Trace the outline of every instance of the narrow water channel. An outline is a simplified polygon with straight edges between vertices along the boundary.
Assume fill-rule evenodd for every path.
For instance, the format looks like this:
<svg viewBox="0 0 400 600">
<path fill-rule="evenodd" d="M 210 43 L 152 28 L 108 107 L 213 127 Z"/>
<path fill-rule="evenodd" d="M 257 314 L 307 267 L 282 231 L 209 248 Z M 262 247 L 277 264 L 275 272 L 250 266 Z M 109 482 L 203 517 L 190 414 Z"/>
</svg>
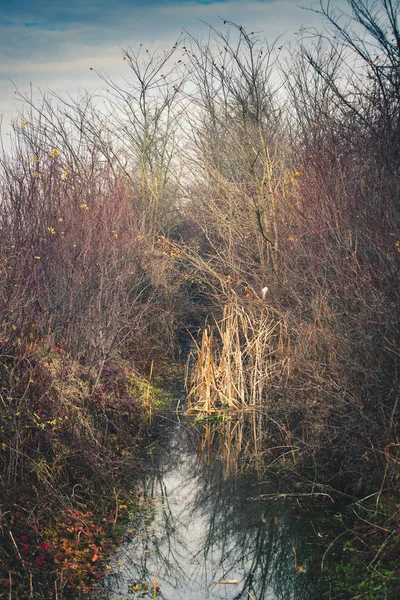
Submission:
<svg viewBox="0 0 400 600">
<path fill-rule="evenodd" d="M 140 483 L 142 490 L 142 508 L 131 520 L 124 541 L 111 561 L 109 571 L 95 599 L 124 600 L 136 598 L 154 598 L 154 576 L 157 584 L 157 599 L 172 600 L 252 600 L 319 600 L 323 598 L 333 598 L 329 582 L 321 569 L 321 562 L 335 526 L 335 508 L 328 498 L 277 498 L 274 494 L 287 486 L 283 479 L 275 476 L 273 482 L 250 471 L 229 474 L 219 452 L 209 454 L 206 461 L 199 455 L 198 438 L 192 433 L 189 421 L 171 416 L 165 418 L 164 430 L 152 452 L 152 467 Z"/>
</svg>

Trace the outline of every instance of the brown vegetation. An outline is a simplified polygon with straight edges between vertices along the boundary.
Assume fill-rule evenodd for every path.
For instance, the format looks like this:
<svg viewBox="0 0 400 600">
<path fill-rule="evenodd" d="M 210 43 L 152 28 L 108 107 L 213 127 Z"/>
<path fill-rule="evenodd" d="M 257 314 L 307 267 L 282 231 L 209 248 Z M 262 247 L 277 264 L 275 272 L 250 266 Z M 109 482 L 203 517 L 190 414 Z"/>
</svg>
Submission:
<svg viewBox="0 0 400 600">
<path fill-rule="evenodd" d="M 398 1 L 347 0 L 353 17 L 332 11 L 330 3 L 320 2 L 328 27 L 323 35 L 309 31 L 284 64 L 277 44 L 267 45 L 239 26 L 227 22 L 207 43 L 189 36 L 184 47 L 178 42 L 168 54 L 143 56 L 130 50 L 124 54 L 134 80 L 128 92 L 104 77 L 108 107 L 85 95 L 75 102 L 47 95 L 39 106 L 26 97 L 23 112 L 14 123 L 10 149 L 2 153 L 0 169 L 0 269 L 2 469 L 1 492 L 14 497 L 21 488 L 36 498 L 61 487 L 66 495 L 104 472 L 116 471 L 111 455 L 126 452 L 139 434 L 144 413 L 129 390 L 129 370 L 142 371 L 177 355 L 187 327 L 196 340 L 189 398 L 191 409 L 212 414 L 255 409 L 262 418 L 253 420 L 251 452 L 276 462 L 268 441 L 293 466 L 315 470 L 313 477 L 351 494 L 374 493 L 377 500 L 394 500 L 399 488 L 399 262 L 400 42 Z M 230 421 L 232 445 L 240 452 L 243 436 Z M 21 550 L 9 535 L 6 557 Z M 178 50 L 185 56 L 174 63 Z"/>
<path fill-rule="evenodd" d="M 223 60 L 214 54 L 211 45 L 200 47 L 200 67 L 204 69 L 214 55 L 215 68 L 211 74 L 222 93 L 203 90 L 203 111 L 214 121 L 227 152 L 209 159 L 217 151 L 211 135 L 205 131 L 199 136 L 198 153 L 203 159 L 202 183 L 194 188 L 195 199 L 190 206 L 199 231 L 199 251 L 187 257 L 188 269 L 213 290 L 217 332 L 205 334 L 196 367 L 204 360 L 203 372 L 197 368 L 192 395 L 211 384 L 225 397 L 227 384 L 232 390 L 231 404 L 245 406 L 252 401 L 252 391 L 243 392 L 243 356 L 247 357 L 249 379 L 259 351 L 259 322 L 269 310 L 270 328 L 285 327 L 284 355 L 274 340 L 262 344 L 265 360 L 273 353 L 280 378 L 264 363 L 255 382 L 262 389 L 258 404 L 283 408 L 287 419 L 301 408 L 302 419 L 296 419 L 298 436 L 312 449 L 316 463 L 330 466 L 343 485 L 382 486 L 397 482 L 398 364 L 399 230 L 397 149 L 398 85 L 394 69 L 395 42 L 381 38 L 379 81 L 375 81 L 377 69 L 366 60 L 356 67 L 342 55 L 350 40 L 335 20 L 336 39 L 314 35 L 315 43 L 304 44 L 285 71 L 286 106 L 282 106 L 282 97 L 272 87 L 270 68 L 278 61 L 272 47 L 266 60 L 256 39 L 239 27 L 237 47 L 220 33 L 219 39 L 225 50 Z M 229 384 L 221 377 L 222 359 L 228 346 L 234 367 L 229 369 Z M 253 324 L 245 327 L 226 313 L 232 311 L 232 296 L 243 320 Z M 377 124 L 383 122 L 394 129 L 383 141 Z M 212 338 L 218 335 L 220 347 L 205 359 Z M 378 19 L 389 21 L 388 9 L 383 7 Z M 261 291 L 267 284 L 269 289 L 263 301 Z M 353 37 L 353 52 L 361 42 Z M 237 340 L 234 347 L 226 338 Z M 368 35 L 378 35 L 367 27 Z M 243 332 L 252 331 L 249 340 Z M 391 31 L 388 23 L 385 36 Z"/>
</svg>

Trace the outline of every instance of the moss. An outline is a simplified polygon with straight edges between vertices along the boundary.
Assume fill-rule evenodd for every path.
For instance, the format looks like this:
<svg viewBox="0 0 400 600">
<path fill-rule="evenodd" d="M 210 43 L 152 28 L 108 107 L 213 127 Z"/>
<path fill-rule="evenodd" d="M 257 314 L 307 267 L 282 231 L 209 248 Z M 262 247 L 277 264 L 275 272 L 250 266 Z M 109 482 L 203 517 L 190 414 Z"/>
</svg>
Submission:
<svg viewBox="0 0 400 600">
<path fill-rule="evenodd" d="M 128 388 L 131 394 L 137 397 L 146 409 L 150 411 L 162 411 L 170 409 L 173 402 L 173 397 L 172 393 L 163 389 L 152 383 L 145 378 L 134 373 L 128 377 Z"/>
</svg>

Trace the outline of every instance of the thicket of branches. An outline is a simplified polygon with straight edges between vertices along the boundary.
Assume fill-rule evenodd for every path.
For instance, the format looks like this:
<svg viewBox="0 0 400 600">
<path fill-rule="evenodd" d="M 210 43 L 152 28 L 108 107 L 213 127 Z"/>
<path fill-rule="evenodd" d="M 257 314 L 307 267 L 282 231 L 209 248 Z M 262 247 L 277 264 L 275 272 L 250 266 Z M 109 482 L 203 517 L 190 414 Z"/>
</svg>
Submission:
<svg viewBox="0 0 400 600">
<path fill-rule="evenodd" d="M 131 74 L 122 85 L 101 74 L 104 90 L 72 100 L 46 94 L 39 105 L 26 96 L 20 116 L 13 122 L 12 142 L 1 158 L 1 292 L 2 352 L 16 343 L 24 346 L 39 338 L 62 344 L 89 369 L 117 355 L 152 358 L 155 345 L 171 350 L 182 331 L 209 310 L 220 316 L 229 294 L 252 311 L 257 310 L 261 289 L 268 285 L 267 301 L 289 329 L 290 378 L 285 378 L 285 407 L 302 405 L 302 434 L 317 454 L 326 448 L 349 479 L 360 478 L 364 462 L 397 466 L 398 340 L 399 180 L 399 3 L 351 1 L 349 17 L 322 1 L 319 10 L 325 17 L 325 32 L 304 31 L 302 42 L 284 57 L 278 44 L 261 43 L 257 35 L 226 21 L 221 32 L 211 28 L 208 40 L 189 36 L 167 52 L 150 54 L 142 48 L 123 53 Z M 270 392 L 282 392 L 282 381 L 273 380 Z"/>
<path fill-rule="evenodd" d="M 297 461 L 324 468 L 335 485 L 395 489 L 398 482 L 399 318 L 400 62 L 399 1 L 348 0 L 349 16 L 322 0 L 319 9 L 326 19 L 323 33 L 304 29 L 302 42 L 288 51 L 233 23 L 225 22 L 205 40 L 189 35 L 166 52 L 149 54 L 143 47 L 123 53 L 129 69 L 125 83 L 118 83 L 100 73 L 103 90 L 74 100 L 47 93 L 39 104 L 24 96 L 21 112 L 12 125 L 11 141 L 0 156 L 0 356 L 5 380 L 14 382 L 1 391 L 3 455 L 3 491 L 32 471 L 32 459 L 20 462 L 31 438 L 21 430 L 21 409 L 40 430 L 32 415 L 38 401 L 31 377 L 46 352 L 63 351 L 90 384 L 84 394 L 94 399 L 106 366 L 122 357 L 144 367 L 174 354 L 187 327 L 194 332 L 208 314 L 220 320 L 229 306 L 236 306 L 246 322 L 261 323 L 260 313 L 266 309 L 285 334 L 285 356 L 274 355 L 274 348 L 267 346 L 268 360 L 284 360 L 285 369 L 270 369 L 275 375 L 262 385 L 265 405 L 281 411 L 290 435 L 300 441 Z M 93 410 L 88 408 L 89 422 L 84 437 L 94 424 Z M 269 287 L 264 300 L 260 290 Z"/>
<path fill-rule="evenodd" d="M 216 292 L 220 308 L 230 296 L 256 313 L 263 286 L 269 287 L 265 303 L 273 308 L 288 328 L 290 343 L 285 361 L 285 378 L 271 380 L 270 397 L 269 407 L 285 409 L 286 418 L 298 424 L 296 434 L 306 443 L 317 464 L 332 464 L 342 484 L 368 486 L 396 481 L 398 476 L 399 230 L 399 5 L 393 2 L 350 2 L 351 18 L 334 11 L 329 3 L 320 3 L 328 25 L 326 33 L 306 32 L 303 40 L 286 61 L 279 60 L 279 48 L 262 46 L 256 36 L 234 25 L 228 34 L 216 33 L 216 45 L 194 41 L 190 61 L 201 105 L 202 120 L 194 141 L 201 175 L 191 190 L 190 212 L 198 229 L 200 251 L 192 255 L 189 268 L 202 275 Z"/>
</svg>

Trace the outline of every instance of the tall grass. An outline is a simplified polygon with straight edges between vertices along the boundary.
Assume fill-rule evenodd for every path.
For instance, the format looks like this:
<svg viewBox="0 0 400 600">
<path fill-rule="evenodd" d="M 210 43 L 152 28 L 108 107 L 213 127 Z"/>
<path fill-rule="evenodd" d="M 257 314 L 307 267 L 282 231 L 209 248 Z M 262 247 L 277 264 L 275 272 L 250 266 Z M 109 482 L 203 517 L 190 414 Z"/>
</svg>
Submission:
<svg viewBox="0 0 400 600">
<path fill-rule="evenodd" d="M 269 395 L 278 380 L 281 386 L 289 368 L 287 347 L 289 343 L 287 329 L 282 321 L 273 310 L 269 310 L 262 304 L 243 306 L 235 294 L 230 294 L 223 309 L 222 319 L 216 321 L 215 325 L 204 328 L 200 343 L 195 343 L 195 360 L 190 376 L 190 387 L 188 397 L 188 408 L 189 412 L 213 413 L 221 411 L 245 411 L 249 409 L 266 408 L 272 403 Z"/>
</svg>

